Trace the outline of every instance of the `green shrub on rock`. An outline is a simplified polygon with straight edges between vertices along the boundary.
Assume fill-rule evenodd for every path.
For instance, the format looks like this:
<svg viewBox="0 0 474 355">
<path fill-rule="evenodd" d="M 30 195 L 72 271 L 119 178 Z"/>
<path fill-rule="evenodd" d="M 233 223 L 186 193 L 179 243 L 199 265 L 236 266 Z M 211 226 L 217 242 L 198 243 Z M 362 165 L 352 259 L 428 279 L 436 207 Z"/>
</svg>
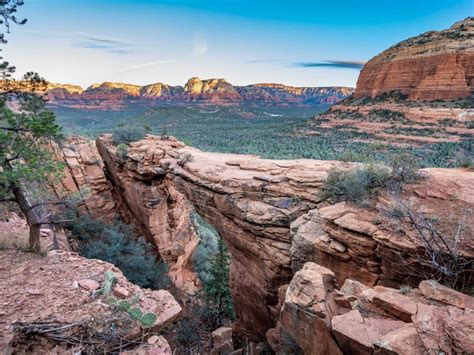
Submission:
<svg viewBox="0 0 474 355">
<path fill-rule="evenodd" d="M 319 195 L 321 199 L 325 200 L 329 199 L 335 202 L 338 202 L 346 200 L 358 203 L 363 203 L 376 192 L 376 189 L 385 187 L 390 178 L 390 171 L 387 167 L 369 164 L 365 167 L 357 168 L 353 170 L 343 170 L 335 168 L 331 169 L 327 179 Z"/>
</svg>

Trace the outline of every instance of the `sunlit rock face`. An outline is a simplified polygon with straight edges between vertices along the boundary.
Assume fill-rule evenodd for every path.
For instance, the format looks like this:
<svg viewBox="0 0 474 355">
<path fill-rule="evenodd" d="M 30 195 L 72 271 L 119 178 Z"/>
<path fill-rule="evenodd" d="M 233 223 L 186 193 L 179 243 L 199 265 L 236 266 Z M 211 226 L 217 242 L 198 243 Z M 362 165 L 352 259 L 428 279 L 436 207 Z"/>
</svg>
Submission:
<svg viewBox="0 0 474 355">
<path fill-rule="evenodd" d="M 256 337 L 262 338 L 270 327 L 274 326 L 280 312 L 278 292 L 307 262 L 314 262 L 334 273 L 334 279 L 340 286 L 347 279 L 353 279 L 370 286 L 379 285 L 397 286 L 403 283 L 416 284 L 420 281 L 408 273 L 406 267 L 416 268 L 420 266 L 416 254 L 423 247 L 413 232 L 398 233 L 383 212 L 392 201 L 391 196 L 383 193 L 367 208 L 345 203 L 333 204 L 320 201 L 318 194 L 331 168 L 352 169 L 356 164 L 331 161 L 297 160 L 292 161 L 266 160 L 251 156 L 201 152 L 169 137 L 147 136 L 143 140 L 129 144 L 127 158 L 118 158 L 110 135 L 103 135 L 97 139 L 98 150 L 103 159 L 106 175 L 114 189 L 122 214 L 128 222 L 135 224 L 156 246 L 162 256 L 170 266 L 172 277 L 178 286 L 190 290 L 197 284 L 190 260 L 198 241 L 188 214 L 192 207 L 217 230 L 228 246 L 232 257 L 231 274 L 231 286 L 239 322 Z M 474 208 L 474 172 L 463 169 L 424 169 L 426 178 L 418 183 L 406 186 L 403 193 L 414 205 L 427 209 L 434 215 L 445 216 L 447 212 Z M 473 256 L 472 236 L 468 236 L 463 251 L 468 258 Z M 405 255 L 403 264 L 400 255 Z"/>
<path fill-rule="evenodd" d="M 50 105 L 80 108 L 85 109 L 121 109 L 128 105 L 138 103 L 148 105 L 158 104 L 164 102 L 183 104 L 193 102 L 207 104 L 235 104 L 244 103 L 264 105 L 309 105 L 332 104 L 352 94 L 354 89 L 345 87 L 295 87 L 278 84 L 259 84 L 244 86 L 235 86 L 221 78 L 201 79 L 193 76 L 184 86 L 173 86 L 159 82 L 144 86 L 140 86 L 123 83 L 106 82 L 93 85 L 84 90 L 77 86 L 66 84 L 48 84 L 46 92 Z"/>
<path fill-rule="evenodd" d="M 354 96 L 358 98 L 369 96 L 373 98 L 385 92 L 398 91 L 408 96 L 409 100 L 451 100 L 470 96 L 473 92 L 474 80 L 474 18 L 470 17 L 462 21 L 456 23 L 449 29 L 442 31 L 431 31 L 396 44 L 372 59 L 366 64 L 360 74 Z"/>
</svg>

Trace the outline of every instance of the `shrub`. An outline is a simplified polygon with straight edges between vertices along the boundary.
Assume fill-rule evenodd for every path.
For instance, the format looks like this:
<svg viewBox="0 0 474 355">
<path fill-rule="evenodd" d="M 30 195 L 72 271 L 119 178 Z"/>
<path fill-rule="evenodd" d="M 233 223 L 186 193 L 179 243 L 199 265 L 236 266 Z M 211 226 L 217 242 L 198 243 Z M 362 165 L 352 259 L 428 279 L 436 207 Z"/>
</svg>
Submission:
<svg viewBox="0 0 474 355">
<path fill-rule="evenodd" d="M 201 340 L 199 334 L 200 326 L 193 319 L 185 318 L 180 321 L 177 326 L 176 333 L 176 340 L 179 344 L 184 346 L 189 347 L 197 343 Z"/>
<path fill-rule="evenodd" d="M 128 151 L 128 146 L 125 144 L 121 143 L 117 145 L 116 152 L 118 158 L 122 160 L 123 160 L 127 157 Z"/>
<path fill-rule="evenodd" d="M 113 132 L 113 142 L 118 145 L 119 144 L 128 144 L 128 143 L 141 140 L 145 135 L 147 133 L 145 127 L 131 126 L 128 127 L 122 126 L 115 128 Z"/>
<path fill-rule="evenodd" d="M 400 154 L 397 154 L 389 159 L 388 164 L 391 169 L 391 179 L 393 182 L 404 183 L 409 183 L 414 182 L 421 177 L 418 171 L 419 167 L 418 161 L 414 156 L 408 153 L 404 153 Z"/>
<path fill-rule="evenodd" d="M 464 150 L 457 157 L 455 165 L 458 167 L 463 167 L 469 169 L 474 169 L 474 152 L 470 152 L 466 150 Z"/>
<path fill-rule="evenodd" d="M 352 170 L 342 170 L 335 168 L 331 169 L 327 179 L 320 193 L 320 198 L 324 200 L 329 199 L 335 202 L 339 202 L 345 200 L 352 201 L 358 203 L 363 203 L 374 194 L 376 189 L 386 186 L 390 178 L 390 171 L 386 167 L 370 164 L 366 166 Z"/>
<path fill-rule="evenodd" d="M 181 156 L 180 156 L 177 162 L 181 167 L 184 167 L 188 162 L 192 162 L 194 159 L 194 158 L 191 154 L 187 153 Z"/>
<path fill-rule="evenodd" d="M 103 260 L 111 263 L 118 267 L 130 281 L 140 286 L 155 289 L 159 289 L 167 287 L 169 283 L 166 264 L 158 260 L 151 244 L 147 242 L 142 238 L 135 235 L 131 227 L 120 222 L 109 224 L 83 216 L 74 221 L 69 227 L 73 237 L 79 241 L 79 253 L 88 258 L 93 258 Z"/>
</svg>

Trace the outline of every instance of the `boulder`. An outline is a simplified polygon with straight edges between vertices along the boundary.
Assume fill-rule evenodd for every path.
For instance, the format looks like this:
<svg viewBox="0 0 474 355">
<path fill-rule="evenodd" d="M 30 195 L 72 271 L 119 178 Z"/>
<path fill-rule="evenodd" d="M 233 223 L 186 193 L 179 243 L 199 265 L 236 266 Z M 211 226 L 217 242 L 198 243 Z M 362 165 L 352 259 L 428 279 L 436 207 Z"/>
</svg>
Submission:
<svg viewBox="0 0 474 355">
<path fill-rule="evenodd" d="M 457 307 L 462 309 L 469 308 L 474 309 L 474 297 L 465 294 L 454 290 L 440 284 L 434 280 L 424 280 L 419 284 L 419 288 L 425 297 L 434 300 Z"/>
</svg>

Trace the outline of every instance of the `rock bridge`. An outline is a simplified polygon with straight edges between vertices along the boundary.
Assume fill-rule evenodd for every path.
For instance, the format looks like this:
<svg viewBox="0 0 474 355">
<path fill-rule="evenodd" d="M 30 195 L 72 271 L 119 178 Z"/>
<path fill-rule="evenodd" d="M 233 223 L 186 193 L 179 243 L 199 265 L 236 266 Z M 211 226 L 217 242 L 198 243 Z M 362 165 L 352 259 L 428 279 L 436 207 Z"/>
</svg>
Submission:
<svg viewBox="0 0 474 355">
<path fill-rule="evenodd" d="M 332 204 L 320 201 L 318 194 L 331 168 L 351 169 L 357 164 L 332 161 L 300 160 L 285 161 L 261 159 L 255 156 L 203 152 L 187 146 L 171 137 L 146 136 L 143 140 L 129 144 L 126 158 L 117 156 L 111 135 L 101 135 L 95 145 L 79 138 L 73 139 L 72 149 L 62 154 L 69 168 L 62 186 L 69 192 L 86 185 L 92 190 L 83 207 L 95 216 L 109 218 L 117 209 L 125 221 L 134 224 L 157 248 L 161 256 L 170 265 L 170 274 L 176 286 L 189 293 L 193 292 L 199 284 L 192 268 L 192 254 L 199 242 L 190 214 L 193 208 L 214 227 L 225 241 L 232 256 L 231 273 L 231 286 L 238 322 L 257 338 L 263 338 L 268 329 L 274 327 L 281 310 L 277 293 L 281 286 L 289 283 L 293 276 L 307 262 L 314 262 L 333 271 L 340 287 L 347 278 L 359 281 L 368 286 L 381 285 L 398 286 L 402 283 L 414 283 L 418 281 L 407 279 L 407 273 L 400 261 L 400 255 L 405 256 L 405 263 L 417 267 L 415 252 L 421 247 L 414 239 L 394 233 L 393 228 L 380 212 L 381 206 L 390 202 L 390 196 L 382 194 L 371 208 L 362 208 L 344 203 Z M 474 208 L 474 173 L 460 169 L 426 169 L 427 179 L 422 184 L 406 186 L 404 193 L 416 204 L 425 206 L 434 214 L 445 214 L 447 202 L 455 208 Z M 470 239 L 465 252 L 472 256 L 474 243 Z"/>
</svg>

